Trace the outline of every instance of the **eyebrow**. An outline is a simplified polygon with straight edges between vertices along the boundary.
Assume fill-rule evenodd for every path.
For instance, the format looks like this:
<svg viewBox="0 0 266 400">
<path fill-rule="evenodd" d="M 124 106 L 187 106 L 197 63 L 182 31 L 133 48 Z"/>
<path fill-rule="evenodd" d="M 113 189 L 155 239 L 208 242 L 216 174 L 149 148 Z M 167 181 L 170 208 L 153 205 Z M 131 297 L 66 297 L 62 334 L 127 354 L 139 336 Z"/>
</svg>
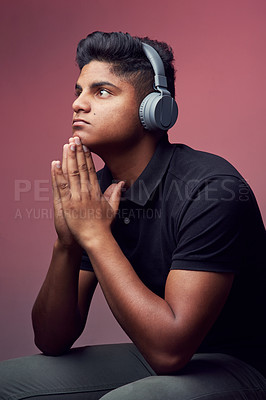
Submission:
<svg viewBox="0 0 266 400">
<path fill-rule="evenodd" d="M 116 89 L 120 90 L 119 88 L 110 82 L 106 81 L 98 81 L 100 82 L 95 82 L 90 85 L 89 88 L 92 89 L 103 86 L 110 86 Z M 76 84 L 75 87 L 76 90 L 82 90 L 82 87 L 78 84 Z"/>
</svg>

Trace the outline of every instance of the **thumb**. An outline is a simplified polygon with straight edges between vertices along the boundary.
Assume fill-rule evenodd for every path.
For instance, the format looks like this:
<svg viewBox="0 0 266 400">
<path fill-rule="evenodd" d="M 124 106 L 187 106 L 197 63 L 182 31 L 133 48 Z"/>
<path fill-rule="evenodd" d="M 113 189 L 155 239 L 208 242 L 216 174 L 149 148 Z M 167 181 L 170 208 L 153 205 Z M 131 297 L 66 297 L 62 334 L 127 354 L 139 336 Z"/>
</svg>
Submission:
<svg viewBox="0 0 266 400">
<path fill-rule="evenodd" d="M 112 192 L 108 201 L 114 212 L 117 213 L 121 197 L 121 195 L 122 189 L 125 183 L 124 181 L 120 181 L 118 184 L 114 185 Z"/>
</svg>

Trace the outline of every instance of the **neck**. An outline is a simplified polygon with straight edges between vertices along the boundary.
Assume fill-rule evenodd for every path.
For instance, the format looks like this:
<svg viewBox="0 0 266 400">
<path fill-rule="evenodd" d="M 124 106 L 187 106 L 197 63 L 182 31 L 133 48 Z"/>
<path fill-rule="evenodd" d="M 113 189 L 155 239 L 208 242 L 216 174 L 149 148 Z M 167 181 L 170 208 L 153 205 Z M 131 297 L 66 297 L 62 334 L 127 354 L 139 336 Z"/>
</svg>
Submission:
<svg viewBox="0 0 266 400">
<path fill-rule="evenodd" d="M 128 149 L 127 150 L 123 149 L 124 150 L 109 151 L 108 154 L 104 155 L 101 157 L 111 172 L 114 179 L 120 181 L 125 181 L 125 186 L 130 187 L 136 180 L 140 175 L 147 165 L 151 159 L 155 151 L 158 141 L 162 138 L 162 134 L 147 132 L 140 141 L 137 142 Z"/>
</svg>

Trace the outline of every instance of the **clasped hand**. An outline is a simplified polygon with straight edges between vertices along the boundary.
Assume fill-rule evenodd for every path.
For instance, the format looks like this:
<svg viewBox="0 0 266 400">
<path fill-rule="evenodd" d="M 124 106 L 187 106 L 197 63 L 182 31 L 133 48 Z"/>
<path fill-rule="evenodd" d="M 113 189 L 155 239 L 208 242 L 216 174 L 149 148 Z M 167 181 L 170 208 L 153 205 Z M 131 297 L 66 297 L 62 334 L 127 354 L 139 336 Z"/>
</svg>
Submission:
<svg viewBox="0 0 266 400">
<path fill-rule="evenodd" d="M 95 239 L 104 239 L 105 234 L 110 231 L 111 224 L 114 219 L 118 209 L 121 195 L 121 190 L 124 182 L 122 181 L 117 184 L 111 184 L 102 195 L 90 150 L 81 144 L 80 139 L 78 137 L 69 139 L 69 144 L 65 144 L 63 150 L 63 158 L 62 162 L 53 160 L 51 169 L 54 203 L 55 226 L 59 239 L 64 246 L 71 246 L 76 243 L 84 247 L 89 246 L 90 242 Z"/>
</svg>

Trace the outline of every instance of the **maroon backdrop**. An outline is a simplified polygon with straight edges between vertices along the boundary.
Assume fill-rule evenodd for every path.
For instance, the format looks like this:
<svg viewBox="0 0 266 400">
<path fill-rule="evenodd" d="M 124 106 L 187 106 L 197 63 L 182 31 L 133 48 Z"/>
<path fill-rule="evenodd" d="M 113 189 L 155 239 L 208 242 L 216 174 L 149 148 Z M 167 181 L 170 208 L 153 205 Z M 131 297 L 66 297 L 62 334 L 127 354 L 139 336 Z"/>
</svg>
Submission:
<svg viewBox="0 0 266 400">
<path fill-rule="evenodd" d="M 71 134 L 71 104 L 74 98 L 74 84 L 79 72 L 74 62 L 76 43 L 88 33 L 95 30 L 114 31 L 118 30 L 166 41 L 174 48 L 177 73 L 177 99 L 180 110 L 179 121 L 170 132 L 170 140 L 185 143 L 193 147 L 222 155 L 235 165 L 252 186 L 264 217 L 266 213 L 265 161 L 266 91 L 266 56 L 265 52 L 266 34 L 266 0 L 175 0 L 163 2 L 159 0 L 137 0 L 133 2 L 102 0 L 1 0 L 0 18 L 1 92 L 1 206 L 0 335 L 0 360 L 38 352 L 33 343 L 30 315 L 31 308 L 49 264 L 52 245 L 55 239 L 52 212 L 52 199 L 50 187 L 50 161 L 61 157 L 62 146 Z M 78 345 L 124 341 L 128 340 L 108 310 L 101 293 L 97 291 L 91 311 L 92 329 L 87 329 L 77 343 Z M 101 167 L 101 161 L 96 159 L 97 168 Z"/>
</svg>

